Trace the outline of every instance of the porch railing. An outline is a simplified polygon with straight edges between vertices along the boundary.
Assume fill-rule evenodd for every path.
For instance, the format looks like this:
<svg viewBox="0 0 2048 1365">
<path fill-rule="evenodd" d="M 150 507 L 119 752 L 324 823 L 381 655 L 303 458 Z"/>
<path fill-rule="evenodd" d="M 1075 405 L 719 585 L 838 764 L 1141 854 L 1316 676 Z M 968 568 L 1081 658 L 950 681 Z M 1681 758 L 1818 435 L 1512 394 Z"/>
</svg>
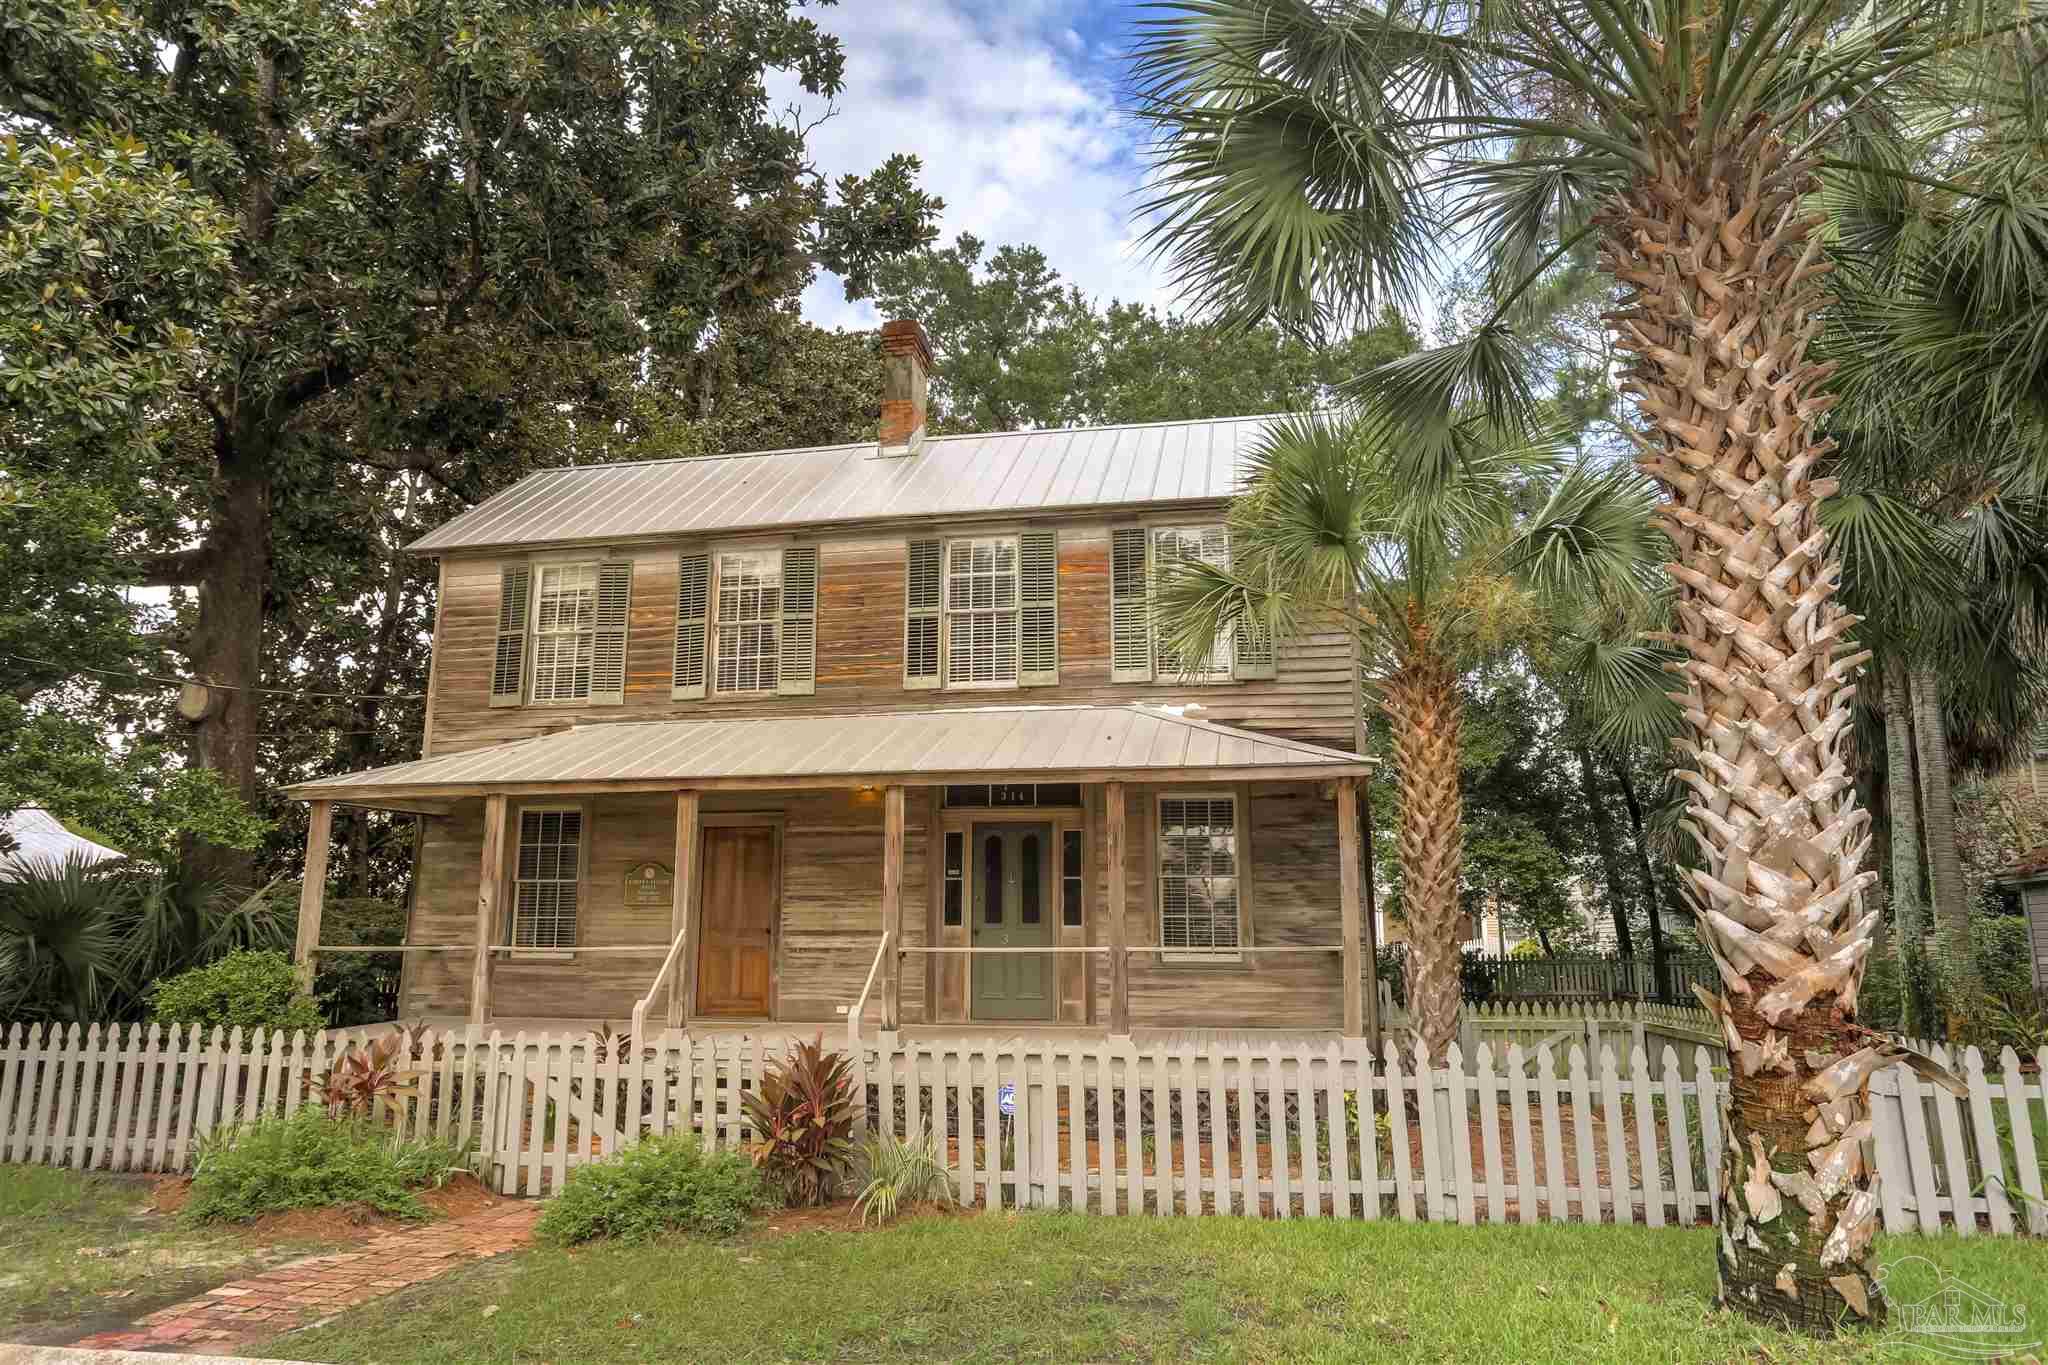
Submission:
<svg viewBox="0 0 2048 1365">
<path fill-rule="evenodd" d="M 849 1046 L 857 1056 L 861 1047 L 860 1020 L 887 956 L 893 935 L 885 931 L 878 944 L 875 955 L 858 997 L 848 1012 L 847 1025 Z"/>
</svg>

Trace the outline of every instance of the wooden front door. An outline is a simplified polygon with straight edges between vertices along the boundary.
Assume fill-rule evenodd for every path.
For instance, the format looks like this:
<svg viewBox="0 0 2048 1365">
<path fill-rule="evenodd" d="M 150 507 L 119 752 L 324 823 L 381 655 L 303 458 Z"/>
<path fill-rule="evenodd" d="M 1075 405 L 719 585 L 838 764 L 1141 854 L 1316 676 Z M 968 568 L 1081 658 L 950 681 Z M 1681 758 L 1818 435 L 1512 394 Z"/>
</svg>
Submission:
<svg viewBox="0 0 2048 1365">
<path fill-rule="evenodd" d="M 976 824 L 971 845 L 974 885 L 971 940 L 975 947 L 1029 947 L 1053 945 L 1055 934 L 1053 883 L 1050 878 L 1051 828 L 1049 824 Z M 1026 954 L 973 954 L 971 1015 L 978 1020 L 1051 1020 L 1054 1016 L 1053 957 Z"/>
<path fill-rule="evenodd" d="M 697 1014 L 761 1017 L 771 1014 L 775 932 L 779 898 L 778 831 L 772 825 L 710 826 L 702 830 L 702 892 L 695 1009 Z"/>
</svg>

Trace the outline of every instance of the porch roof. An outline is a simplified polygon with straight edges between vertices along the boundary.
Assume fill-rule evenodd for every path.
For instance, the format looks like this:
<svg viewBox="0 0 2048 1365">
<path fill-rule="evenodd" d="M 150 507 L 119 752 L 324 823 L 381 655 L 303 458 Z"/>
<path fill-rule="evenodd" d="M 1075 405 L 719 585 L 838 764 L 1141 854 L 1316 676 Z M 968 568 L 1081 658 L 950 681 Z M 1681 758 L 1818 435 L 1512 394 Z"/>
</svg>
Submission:
<svg viewBox="0 0 2048 1365">
<path fill-rule="evenodd" d="M 1368 776 L 1374 763 L 1351 753 L 1198 720 L 1174 709 L 1127 704 L 1007 706 L 579 725 L 547 736 L 295 784 L 285 789 L 292 798 L 375 806 L 479 795 L 777 787 L 849 787 L 891 783 L 933 785 L 1006 779 L 1032 782 L 1300 780 Z"/>
</svg>

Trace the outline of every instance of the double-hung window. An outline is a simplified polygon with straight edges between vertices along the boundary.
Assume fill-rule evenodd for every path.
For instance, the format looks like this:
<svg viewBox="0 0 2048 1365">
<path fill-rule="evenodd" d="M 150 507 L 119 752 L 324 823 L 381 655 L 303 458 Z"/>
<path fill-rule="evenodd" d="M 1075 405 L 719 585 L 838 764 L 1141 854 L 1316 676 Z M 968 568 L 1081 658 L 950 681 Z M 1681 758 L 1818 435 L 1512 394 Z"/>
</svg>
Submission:
<svg viewBox="0 0 2048 1365">
<path fill-rule="evenodd" d="M 904 609 L 904 681 L 906 688 L 1000 688 L 1050 686 L 1059 683 L 1058 536 L 1053 530 L 1026 530 L 1015 534 L 910 541 L 907 545 Z"/>
<path fill-rule="evenodd" d="M 947 544 L 946 577 L 947 685 L 954 687 L 1013 687 L 1018 681 L 1019 641 L 1019 553 L 1015 536 L 953 540 Z"/>
<path fill-rule="evenodd" d="M 1231 795 L 1170 794 L 1159 797 L 1158 811 L 1157 888 L 1160 922 L 1160 945 L 1168 961 L 1240 961 L 1239 847 L 1236 799 Z"/>
<path fill-rule="evenodd" d="M 778 548 L 721 552 L 717 557 L 717 622 L 715 690 L 723 695 L 774 692 L 778 686 L 783 587 L 782 553 Z"/>
<path fill-rule="evenodd" d="M 598 565 L 593 562 L 541 565 L 537 572 L 533 634 L 532 700 L 539 702 L 583 700 L 590 696 L 594 656 Z"/>
<path fill-rule="evenodd" d="M 501 570 L 500 601 L 489 699 L 492 706 L 567 704 L 615 705 L 623 703 L 627 638 L 633 567 L 631 560 L 549 560 L 508 565 Z"/>
<path fill-rule="evenodd" d="M 515 949 L 560 950 L 573 949 L 577 940 L 577 917 L 583 863 L 584 823 L 581 809 L 522 809 L 519 820 L 510 942 Z"/>
<path fill-rule="evenodd" d="M 1200 564 L 1227 571 L 1232 567 L 1229 532 L 1224 524 L 1116 527 L 1112 532 L 1110 621 L 1112 681 L 1205 683 L 1275 678 L 1275 649 L 1270 622 L 1261 609 L 1235 613 L 1230 624 L 1199 658 L 1175 647 L 1170 627 L 1156 607 L 1160 586 L 1185 565 Z"/>
</svg>

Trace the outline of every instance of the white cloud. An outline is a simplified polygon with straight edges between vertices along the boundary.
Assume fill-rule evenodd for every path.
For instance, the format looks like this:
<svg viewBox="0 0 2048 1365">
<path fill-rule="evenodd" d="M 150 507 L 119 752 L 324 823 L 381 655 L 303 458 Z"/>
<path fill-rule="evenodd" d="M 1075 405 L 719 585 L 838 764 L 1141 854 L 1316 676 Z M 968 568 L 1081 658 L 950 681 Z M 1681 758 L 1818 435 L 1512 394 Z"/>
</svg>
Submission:
<svg viewBox="0 0 2048 1365">
<path fill-rule="evenodd" d="M 963 0 L 929 0 L 915 4 L 854 0 L 819 17 L 846 47 L 846 82 L 834 117 L 811 134 L 810 152 L 826 175 L 869 171 L 891 153 L 911 152 L 923 161 L 922 185 L 947 201 L 940 223 L 942 242 L 968 230 L 991 244 L 1035 244 L 1066 279 L 1097 296 L 1164 302 L 1164 281 L 1134 245 L 1134 191 L 1141 179 L 1136 130 L 1117 110 L 1109 70 L 1087 64 L 1086 46 L 1075 26 L 1086 0 L 1042 0 L 979 12 Z M 837 279 L 822 276 L 803 297 L 806 316 L 826 326 L 874 326 L 871 304 L 848 305 Z M 776 93 L 814 118 L 822 106 L 783 81 Z"/>
</svg>

